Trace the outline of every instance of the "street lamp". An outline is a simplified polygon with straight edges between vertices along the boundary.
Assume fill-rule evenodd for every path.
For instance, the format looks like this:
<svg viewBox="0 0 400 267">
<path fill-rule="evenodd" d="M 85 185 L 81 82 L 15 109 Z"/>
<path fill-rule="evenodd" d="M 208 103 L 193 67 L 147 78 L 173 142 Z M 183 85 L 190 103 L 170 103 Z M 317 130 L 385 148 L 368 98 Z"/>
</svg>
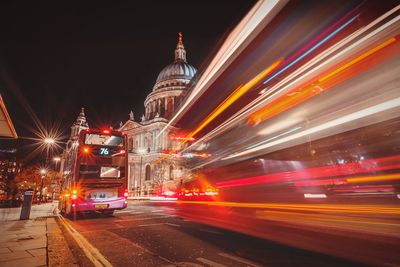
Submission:
<svg viewBox="0 0 400 267">
<path fill-rule="evenodd" d="M 43 139 L 44 143 L 48 145 L 52 145 L 55 144 L 55 139 L 50 137 L 47 137 Z"/>
<path fill-rule="evenodd" d="M 57 165 L 59 161 L 60 163 L 61 159 L 59 156 L 57 156 L 53 158 L 53 160 L 55 163 L 55 168 L 57 171 Z"/>
</svg>

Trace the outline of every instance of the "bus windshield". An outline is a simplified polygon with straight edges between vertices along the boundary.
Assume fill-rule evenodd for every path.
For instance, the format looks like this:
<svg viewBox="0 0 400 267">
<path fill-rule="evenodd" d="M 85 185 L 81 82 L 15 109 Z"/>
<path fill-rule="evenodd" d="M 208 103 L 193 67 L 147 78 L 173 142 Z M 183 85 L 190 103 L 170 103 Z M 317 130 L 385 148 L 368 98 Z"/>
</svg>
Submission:
<svg viewBox="0 0 400 267">
<path fill-rule="evenodd" d="M 123 146 L 124 139 L 120 136 L 104 135 L 94 133 L 90 133 L 85 135 L 85 141 L 84 141 L 86 145 L 95 145 L 114 146 Z"/>
</svg>

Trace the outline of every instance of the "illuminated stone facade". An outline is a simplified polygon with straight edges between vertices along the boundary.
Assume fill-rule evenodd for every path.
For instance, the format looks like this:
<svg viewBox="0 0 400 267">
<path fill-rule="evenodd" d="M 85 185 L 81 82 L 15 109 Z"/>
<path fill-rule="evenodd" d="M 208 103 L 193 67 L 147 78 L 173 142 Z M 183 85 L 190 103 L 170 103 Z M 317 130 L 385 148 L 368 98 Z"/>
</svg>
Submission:
<svg viewBox="0 0 400 267">
<path fill-rule="evenodd" d="M 173 63 L 165 67 L 159 74 L 152 91 L 147 97 L 144 103 L 145 109 L 145 113 L 138 122 L 135 118 L 132 111 L 129 115 L 129 120 L 122 125 L 119 130 L 127 134 L 128 139 L 129 159 L 129 166 L 128 189 L 131 196 L 142 196 L 163 194 L 173 191 L 180 182 L 190 174 L 183 166 L 182 161 L 179 157 L 170 155 L 166 157 L 166 153 L 176 146 L 176 141 L 170 138 L 178 129 L 172 126 L 165 128 L 184 97 L 190 82 L 197 70 L 186 61 L 186 51 L 184 47 L 181 34 L 179 34 L 178 44 L 175 50 L 175 59 Z"/>
</svg>

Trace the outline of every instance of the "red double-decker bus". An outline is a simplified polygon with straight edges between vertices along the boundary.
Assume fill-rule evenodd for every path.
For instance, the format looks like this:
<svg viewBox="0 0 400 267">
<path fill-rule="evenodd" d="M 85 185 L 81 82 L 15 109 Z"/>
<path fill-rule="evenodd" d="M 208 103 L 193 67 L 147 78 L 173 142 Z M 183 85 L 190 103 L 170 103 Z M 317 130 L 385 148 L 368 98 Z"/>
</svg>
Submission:
<svg viewBox="0 0 400 267">
<path fill-rule="evenodd" d="M 127 166 L 128 156 L 126 146 L 127 142 L 124 134 L 118 131 L 110 130 L 88 129 L 80 132 L 79 137 L 77 142 L 71 144 L 67 147 L 65 160 L 63 170 L 63 178 L 62 185 L 63 193 L 59 203 L 59 208 L 62 213 L 67 215 L 71 215 L 82 212 L 100 212 L 106 214 L 112 214 L 115 210 L 127 208 Z"/>
</svg>

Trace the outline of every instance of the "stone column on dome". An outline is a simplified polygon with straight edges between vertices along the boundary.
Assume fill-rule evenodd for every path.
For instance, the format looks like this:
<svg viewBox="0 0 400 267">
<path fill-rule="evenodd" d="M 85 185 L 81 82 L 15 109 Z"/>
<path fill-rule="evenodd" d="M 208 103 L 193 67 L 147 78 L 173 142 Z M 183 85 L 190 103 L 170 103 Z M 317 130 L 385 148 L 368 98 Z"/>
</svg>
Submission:
<svg viewBox="0 0 400 267">
<path fill-rule="evenodd" d="M 169 115 L 169 104 L 168 106 L 169 97 L 165 97 L 165 117 L 166 119 Z"/>
<path fill-rule="evenodd" d="M 173 103 L 172 101 L 173 97 L 169 96 L 171 97 L 168 97 L 167 106 L 168 113 L 167 114 L 169 120 L 171 117 L 171 115 L 173 111 L 173 106 L 172 108 Z"/>
</svg>

